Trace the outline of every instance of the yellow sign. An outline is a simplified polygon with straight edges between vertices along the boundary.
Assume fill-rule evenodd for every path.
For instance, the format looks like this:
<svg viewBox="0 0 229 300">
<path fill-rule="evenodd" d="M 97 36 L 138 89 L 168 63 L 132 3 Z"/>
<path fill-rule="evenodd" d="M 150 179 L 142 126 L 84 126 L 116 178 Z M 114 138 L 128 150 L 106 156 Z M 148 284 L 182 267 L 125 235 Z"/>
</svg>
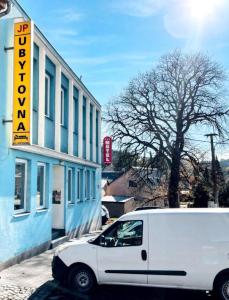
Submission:
<svg viewBox="0 0 229 300">
<path fill-rule="evenodd" d="M 19 145 L 30 144 L 30 125 L 31 85 L 31 22 L 21 22 L 19 23 L 15 23 L 14 28 L 14 92 L 13 115 L 13 145 Z"/>
</svg>

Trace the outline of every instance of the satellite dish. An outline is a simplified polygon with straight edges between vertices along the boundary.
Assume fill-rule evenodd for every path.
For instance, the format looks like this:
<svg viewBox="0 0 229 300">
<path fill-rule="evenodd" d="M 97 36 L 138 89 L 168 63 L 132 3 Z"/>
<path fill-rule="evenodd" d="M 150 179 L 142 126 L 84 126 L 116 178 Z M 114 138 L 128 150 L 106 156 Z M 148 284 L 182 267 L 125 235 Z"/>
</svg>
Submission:
<svg viewBox="0 0 229 300">
<path fill-rule="evenodd" d="M 10 1 L 11 0 L 0 0 L 0 17 L 1 17 L 8 14 L 9 13 L 11 8 Z"/>
</svg>

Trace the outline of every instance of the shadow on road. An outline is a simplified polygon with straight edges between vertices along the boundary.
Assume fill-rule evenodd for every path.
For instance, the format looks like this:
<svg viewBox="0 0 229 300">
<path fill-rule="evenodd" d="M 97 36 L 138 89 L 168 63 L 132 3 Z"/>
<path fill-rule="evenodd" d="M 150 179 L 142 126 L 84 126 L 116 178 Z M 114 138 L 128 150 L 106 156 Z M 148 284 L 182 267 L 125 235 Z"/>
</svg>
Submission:
<svg viewBox="0 0 229 300">
<path fill-rule="evenodd" d="M 148 288 L 139 287 L 117 286 L 99 286 L 92 295 L 88 296 L 83 295 L 75 294 L 64 288 L 58 287 L 46 300 L 217 300 L 204 292 L 189 291 L 181 290 L 168 289 Z"/>
<path fill-rule="evenodd" d="M 28 299 L 29 300 L 43 300 L 48 299 L 47 297 L 58 289 L 58 283 L 56 283 L 53 279 L 52 281 L 48 281 L 37 289 Z"/>
</svg>

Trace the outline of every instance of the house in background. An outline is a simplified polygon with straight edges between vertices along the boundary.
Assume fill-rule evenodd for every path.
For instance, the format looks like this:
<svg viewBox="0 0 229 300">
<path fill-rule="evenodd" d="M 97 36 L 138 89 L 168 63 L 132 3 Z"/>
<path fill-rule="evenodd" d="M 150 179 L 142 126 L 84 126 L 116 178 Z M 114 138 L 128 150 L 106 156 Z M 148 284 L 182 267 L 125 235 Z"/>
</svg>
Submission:
<svg viewBox="0 0 229 300">
<path fill-rule="evenodd" d="M 108 171 L 103 171 L 102 174 L 102 181 L 101 185 L 102 191 L 102 196 L 105 196 L 106 194 L 107 187 L 115 180 L 122 175 L 123 175 L 124 171 L 114 171 L 110 170 Z"/>
<path fill-rule="evenodd" d="M 120 172 L 117 177 L 117 172 L 111 173 L 113 172 L 109 172 L 109 177 L 106 172 L 102 172 L 102 178 L 105 184 L 103 186 L 103 195 L 102 202 L 109 210 L 111 217 L 114 211 L 115 213 L 114 217 L 118 217 L 117 212 L 119 210 L 120 214 L 135 210 L 137 207 L 146 206 L 151 206 L 164 207 L 167 202 L 159 197 L 155 197 L 160 191 L 161 187 L 160 185 L 162 177 L 161 172 L 156 169 L 146 169 L 135 167 L 133 167 L 128 170 L 124 172 Z M 106 175 L 110 180 L 106 179 Z"/>
<path fill-rule="evenodd" d="M 102 204 L 107 208 L 109 212 L 109 216 L 112 218 L 117 218 L 124 214 L 125 214 L 136 209 L 137 206 L 135 205 L 137 204 L 134 198 L 135 197 L 121 196 L 103 196 L 102 199 Z"/>
<path fill-rule="evenodd" d="M 101 130 L 101 106 L 77 76 L 16 1 L 12 0 L 13 5 L 10 14 L 0 20 L 0 97 L 1 101 L 0 114 L 0 214 L 0 269 L 6 267 L 49 248 L 53 240 L 60 236 L 67 237 L 77 236 L 92 229 L 97 229 L 101 224 L 101 154 L 100 150 Z M 18 119 L 20 123 L 16 135 L 13 129 Z M 20 52 L 14 46 L 16 41 L 21 48 Z M 18 72 L 19 68 L 25 66 L 25 72 Z M 18 139 L 24 139 L 25 145 L 18 143 Z M 29 131 L 23 130 L 30 123 Z M 15 88 L 19 80 L 22 84 Z M 26 28 L 26 35 L 21 33 Z M 17 93 L 23 95 L 16 97 Z M 22 48 L 25 43 L 27 48 Z M 17 109 L 25 105 L 23 109 Z"/>
</svg>

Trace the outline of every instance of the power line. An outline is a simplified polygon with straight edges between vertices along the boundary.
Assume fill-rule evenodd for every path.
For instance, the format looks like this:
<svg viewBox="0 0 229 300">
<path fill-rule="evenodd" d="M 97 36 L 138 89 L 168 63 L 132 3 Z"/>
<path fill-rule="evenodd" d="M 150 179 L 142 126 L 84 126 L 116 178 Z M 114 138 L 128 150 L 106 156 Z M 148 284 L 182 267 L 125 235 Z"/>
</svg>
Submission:
<svg viewBox="0 0 229 300">
<path fill-rule="evenodd" d="M 194 139 L 190 138 L 186 138 L 184 139 L 194 141 L 208 143 L 208 144 L 211 142 L 204 140 Z"/>
<path fill-rule="evenodd" d="M 210 141 L 203 140 L 190 138 L 186 138 L 184 139 L 198 142 L 208 143 L 209 145 Z M 217 142 L 214 144 L 219 145 L 225 145 L 229 144 L 229 139 L 227 139 L 221 142 Z"/>
</svg>

